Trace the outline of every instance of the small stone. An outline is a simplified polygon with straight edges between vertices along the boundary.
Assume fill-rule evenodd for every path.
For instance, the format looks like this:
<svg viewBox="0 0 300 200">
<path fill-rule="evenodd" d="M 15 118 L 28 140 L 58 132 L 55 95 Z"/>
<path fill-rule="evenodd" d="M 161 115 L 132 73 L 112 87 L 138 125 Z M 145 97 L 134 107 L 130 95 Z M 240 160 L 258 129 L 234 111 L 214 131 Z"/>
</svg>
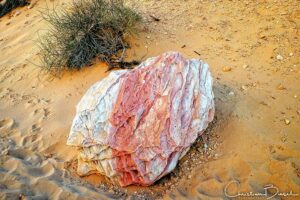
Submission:
<svg viewBox="0 0 300 200">
<path fill-rule="evenodd" d="M 289 119 L 285 119 L 285 124 L 288 125 L 291 123 Z"/>
<path fill-rule="evenodd" d="M 282 142 L 286 142 L 287 140 L 286 136 L 282 136 L 281 139 Z"/>
<path fill-rule="evenodd" d="M 285 90 L 286 88 L 281 84 L 280 83 L 277 87 L 278 90 Z"/>
<path fill-rule="evenodd" d="M 297 98 L 299 96 L 295 95 L 294 94 L 294 98 Z"/>
<path fill-rule="evenodd" d="M 152 37 L 148 36 L 145 38 L 149 39 Z"/>
<path fill-rule="evenodd" d="M 283 60 L 283 55 L 282 57 L 279 53 L 276 57 L 277 60 Z"/>
<path fill-rule="evenodd" d="M 263 35 L 260 37 L 260 39 L 267 40 L 267 36 Z"/>
<path fill-rule="evenodd" d="M 228 66 L 224 66 L 226 67 L 223 67 L 223 72 L 228 72 L 232 70 L 232 68 Z"/>
<path fill-rule="evenodd" d="M 244 64 L 243 67 L 245 69 L 247 69 L 249 66 L 246 64 Z"/>
<path fill-rule="evenodd" d="M 204 151 L 207 152 L 208 148 L 208 146 L 205 142 L 204 147 Z"/>
<path fill-rule="evenodd" d="M 294 55 L 291 51 L 291 53 L 289 53 L 289 56 L 292 57 Z"/>
<path fill-rule="evenodd" d="M 17 16 L 21 14 L 21 12 L 20 11 L 16 11 L 15 14 L 15 16 Z"/>
<path fill-rule="evenodd" d="M 11 22 L 7 22 L 6 24 L 7 26 L 11 24 Z"/>
<path fill-rule="evenodd" d="M 261 101 L 260 104 L 266 106 L 268 106 L 268 104 L 263 101 Z"/>
<path fill-rule="evenodd" d="M 229 95 L 230 96 L 234 96 L 235 93 L 233 91 L 229 92 L 228 96 Z"/>
<path fill-rule="evenodd" d="M 23 194 L 19 194 L 19 198 L 17 199 L 21 200 L 25 200 L 26 198 Z"/>
<path fill-rule="evenodd" d="M 242 85 L 241 89 L 243 90 L 247 90 L 247 86 L 243 85 Z"/>
</svg>

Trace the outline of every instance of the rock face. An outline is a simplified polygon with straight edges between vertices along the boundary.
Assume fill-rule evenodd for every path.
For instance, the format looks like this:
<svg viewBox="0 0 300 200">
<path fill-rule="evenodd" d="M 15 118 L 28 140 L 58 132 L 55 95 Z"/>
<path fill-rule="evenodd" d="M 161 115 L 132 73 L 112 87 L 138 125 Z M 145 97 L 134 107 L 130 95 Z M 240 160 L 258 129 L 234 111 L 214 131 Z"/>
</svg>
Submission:
<svg viewBox="0 0 300 200">
<path fill-rule="evenodd" d="M 208 64 L 196 59 L 186 60 L 178 52 L 168 52 L 160 56 L 148 59 L 133 70 L 112 71 L 109 76 L 94 84 L 83 97 L 77 106 L 77 113 L 73 122 L 67 144 L 79 147 L 78 170 L 79 176 L 97 172 L 106 175 L 115 183 L 124 186 L 133 184 L 146 186 L 152 184 L 158 179 L 172 171 L 176 166 L 179 159 L 184 156 L 198 136 L 202 134 L 214 117 L 214 104 L 212 88 L 212 79 Z"/>
</svg>

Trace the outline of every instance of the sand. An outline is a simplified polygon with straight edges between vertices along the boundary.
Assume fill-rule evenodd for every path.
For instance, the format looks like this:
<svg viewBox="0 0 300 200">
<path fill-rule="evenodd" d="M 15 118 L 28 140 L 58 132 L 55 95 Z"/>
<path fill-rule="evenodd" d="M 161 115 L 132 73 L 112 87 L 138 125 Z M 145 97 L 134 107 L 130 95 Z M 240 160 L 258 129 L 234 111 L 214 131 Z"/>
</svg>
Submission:
<svg viewBox="0 0 300 200">
<path fill-rule="evenodd" d="M 66 141 L 75 112 L 75 106 L 88 88 L 94 83 L 107 75 L 105 64 L 95 61 L 93 65 L 82 70 L 63 73 L 58 79 L 40 70 L 38 58 L 39 51 L 35 44 L 38 37 L 48 27 L 39 14 L 39 10 L 48 6 L 66 6 L 67 1 L 58 0 L 52 1 L 33 1 L 34 6 L 15 9 L 12 13 L 1 18 L 0 25 L 0 199 L 226 199 L 237 194 L 264 193 L 264 187 L 273 183 L 273 189 L 268 189 L 269 193 L 277 191 L 290 193 L 283 199 L 300 199 L 300 44 L 299 40 L 300 16 L 300 4 L 297 0 L 265 1 L 204 1 L 196 0 L 174 1 L 169 0 L 161 1 L 148 0 L 138 1 L 127 0 L 128 5 L 133 7 L 144 16 L 144 25 L 140 34 L 130 39 L 132 47 L 128 52 L 128 60 L 149 58 L 170 50 L 181 51 L 187 58 L 201 58 L 210 64 L 213 76 L 216 107 L 216 116 L 214 121 L 206 132 L 207 138 L 199 138 L 193 147 L 181 161 L 175 171 L 152 186 L 147 188 L 134 186 L 123 188 L 111 185 L 108 180 L 99 175 L 80 177 L 75 174 L 77 149 L 66 146 Z M 160 21 L 153 20 L 150 15 L 157 17 Z M 15 15 L 16 11 L 20 11 L 20 15 Z M 277 194 L 276 198 L 283 198 Z"/>
</svg>

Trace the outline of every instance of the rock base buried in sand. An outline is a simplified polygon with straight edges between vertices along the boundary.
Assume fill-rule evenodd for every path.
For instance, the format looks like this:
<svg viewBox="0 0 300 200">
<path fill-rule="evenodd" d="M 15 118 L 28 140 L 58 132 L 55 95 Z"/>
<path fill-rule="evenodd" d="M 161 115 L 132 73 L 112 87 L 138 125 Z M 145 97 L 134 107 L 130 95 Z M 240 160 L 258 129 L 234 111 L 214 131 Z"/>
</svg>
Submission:
<svg viewBox="0 0 300 200">
<path fill-rule="evenodd" d="M 152 184 L 157 180 L 170 172 L 176 167 L 178 160 L 182 158 L 199 135 L 201 135 L 213 119 L 214 113 L 214 97 L 212 89 L 212 79 L 208 64 L 196 59 L 185 60 L 180 53 L 168 52 L 160 56 L 148 59 L 133 70 L 112 71 L 107 77 L 93 85 L 83 97 L 77 106 L 77 113 L 73 122 L 67 144 L 79 147 L 80 151 L 78 162 L 78 175 L 84 175 L 95 173 L 100 173 L 107 176 L 115 183 L 124 186 L 133 184 L 146 186 Z"/>
</svg>

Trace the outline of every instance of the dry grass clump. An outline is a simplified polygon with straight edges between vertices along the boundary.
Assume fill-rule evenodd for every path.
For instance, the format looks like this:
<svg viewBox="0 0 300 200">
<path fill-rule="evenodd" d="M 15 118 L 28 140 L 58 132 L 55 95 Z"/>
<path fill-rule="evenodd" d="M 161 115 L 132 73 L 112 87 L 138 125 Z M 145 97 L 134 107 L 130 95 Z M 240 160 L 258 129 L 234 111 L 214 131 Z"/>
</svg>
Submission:
<svg viewBox="0 0 300 200">
<path fill-rule="evenodd" d="M 4 16 L 5 14 L 9 12 L 13 9 L 20 6 L 24 6 L 29 4 L 29 1 L 27 0 L 0 0 L 0 17 Z"/>
<path fill-rule="evenodd" d="M 40 38 L 39 43 L 41 51 L 41 60 L 43 64 L 47 69 L 56 71 L 62 69 L 68 68 L 75 69 L 79 69 L 88 64 L 94 57 L 98 57 L 100 60 L 108 63 L 110 69 L 123 62 L 124 53 L 128 45 L 124 39 L 124 34 L 132 34 L 136 29 L 136 24 L 142 19 L 137 13 L 123 5 L 122 1 L 88 0 L 79 0 L 73 2 L 69 8 L 63 8 L 59 11 L 53 10 L 46 10 L 42 11 L 43 18 L 51 24 L 51 28 L 47 34 Z"/>
</svg>

